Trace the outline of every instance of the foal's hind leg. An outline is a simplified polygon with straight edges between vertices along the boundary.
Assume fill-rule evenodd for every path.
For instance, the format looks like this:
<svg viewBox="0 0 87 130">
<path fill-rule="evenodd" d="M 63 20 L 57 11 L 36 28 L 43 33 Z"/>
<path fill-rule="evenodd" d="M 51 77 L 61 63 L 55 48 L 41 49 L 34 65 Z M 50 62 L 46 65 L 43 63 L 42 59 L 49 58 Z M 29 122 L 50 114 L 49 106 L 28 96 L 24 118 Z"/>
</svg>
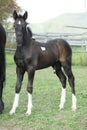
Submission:
<svg viewBox="0 0 87 130">
<path fill-rule="evenodd" d="M 66 77 L 62 71 L 60 62 L 57 62 L 54 66 L 56 75 L 58 76 L 62 84 L 62 89 L 60 103 L 59 108 L 62 109 L 64 108 L 64 106 L 66 95 Z"/>
<path fill-rule="evenodd" d="M 75 91 L 74 78 L 71 67 L 71 64 L 69 63 L 63 63 L 62 65 L 67 76 L 68 76 L 68 80 L 72 91 L 72 110 L 75 111 L 76 109 L 76 100 Z"/>
</svg>

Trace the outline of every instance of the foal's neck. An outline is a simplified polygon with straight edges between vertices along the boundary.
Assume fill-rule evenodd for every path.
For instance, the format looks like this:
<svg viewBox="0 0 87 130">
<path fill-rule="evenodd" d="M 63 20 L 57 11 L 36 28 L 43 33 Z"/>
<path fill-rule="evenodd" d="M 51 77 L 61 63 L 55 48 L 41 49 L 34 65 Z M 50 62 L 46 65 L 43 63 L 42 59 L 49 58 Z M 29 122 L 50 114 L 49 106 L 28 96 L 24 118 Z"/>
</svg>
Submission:
<svg viewBox="0 0 87 130">
<path fill-rule="evenodd" d="M 29 33 L 27 31 L 24 33 L 23 40 L 23 46 L 29 46 L 31 43 L 31 39 L 33 38 L 31 38 Z"/>
</svg>

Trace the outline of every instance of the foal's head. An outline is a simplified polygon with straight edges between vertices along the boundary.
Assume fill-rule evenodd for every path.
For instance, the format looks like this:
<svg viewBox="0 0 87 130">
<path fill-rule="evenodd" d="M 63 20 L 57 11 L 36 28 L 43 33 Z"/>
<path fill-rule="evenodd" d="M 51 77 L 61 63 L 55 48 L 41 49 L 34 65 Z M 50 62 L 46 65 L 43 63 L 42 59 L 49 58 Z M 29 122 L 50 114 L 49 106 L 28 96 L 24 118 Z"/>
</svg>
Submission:
<svg viewBox="0 0 87 130">
<path fill-rule="evenodd" d="M 29 24 L 26 22 L 26 20 L 28 16 L 28 14 L 26 10 L 25 13 L 22 15 L 16 13 L 18 12 L 14 11 L 13 13 L 13 17 L 15 21 L 14 24 L 15 32 L 16 34 L 17 46 L 22 46 L 24 42 L 24 35 L 26 35 L 30 32 L 28 31 L 31 31 L 27 25 Z M 31 33 L 32 35 L 32 32 Z M 31 35 L 31 37 L 32 37 L 32 36 Z"/>
</svg>

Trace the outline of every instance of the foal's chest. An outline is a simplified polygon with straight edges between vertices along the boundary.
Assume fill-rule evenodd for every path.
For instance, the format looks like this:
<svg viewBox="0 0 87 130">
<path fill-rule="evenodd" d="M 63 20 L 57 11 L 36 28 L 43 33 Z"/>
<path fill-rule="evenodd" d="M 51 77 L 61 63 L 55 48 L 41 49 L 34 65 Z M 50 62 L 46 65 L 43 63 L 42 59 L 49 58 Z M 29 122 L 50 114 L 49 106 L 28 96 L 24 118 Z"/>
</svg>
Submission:
<svg viewBox="0 0 87 130">
<path fill-rule="evenodd" d="M 17 49 L 14 56 L 14 60 L 17 66 L 20 67 L 26 67 L 28 63 L 28 61 L 29 61 L 31 56 L 29 56 L 29 52 L 27 55 L 27 51 L 23 49 Z"/>
</svg>

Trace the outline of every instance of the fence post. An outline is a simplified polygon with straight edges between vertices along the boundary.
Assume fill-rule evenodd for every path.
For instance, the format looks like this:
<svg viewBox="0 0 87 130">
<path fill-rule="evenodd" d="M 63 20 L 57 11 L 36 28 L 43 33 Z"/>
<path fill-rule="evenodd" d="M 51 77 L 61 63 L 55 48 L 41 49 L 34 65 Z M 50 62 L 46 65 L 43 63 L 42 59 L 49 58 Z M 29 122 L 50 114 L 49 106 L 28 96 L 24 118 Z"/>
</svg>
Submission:
<svg viewBox="0 0 87 130">
<path fill-rule="evenodd" d="M 85 43 L 86 51 L 87 53 L 87 41 L 85 39 Z"/>
</svg>

